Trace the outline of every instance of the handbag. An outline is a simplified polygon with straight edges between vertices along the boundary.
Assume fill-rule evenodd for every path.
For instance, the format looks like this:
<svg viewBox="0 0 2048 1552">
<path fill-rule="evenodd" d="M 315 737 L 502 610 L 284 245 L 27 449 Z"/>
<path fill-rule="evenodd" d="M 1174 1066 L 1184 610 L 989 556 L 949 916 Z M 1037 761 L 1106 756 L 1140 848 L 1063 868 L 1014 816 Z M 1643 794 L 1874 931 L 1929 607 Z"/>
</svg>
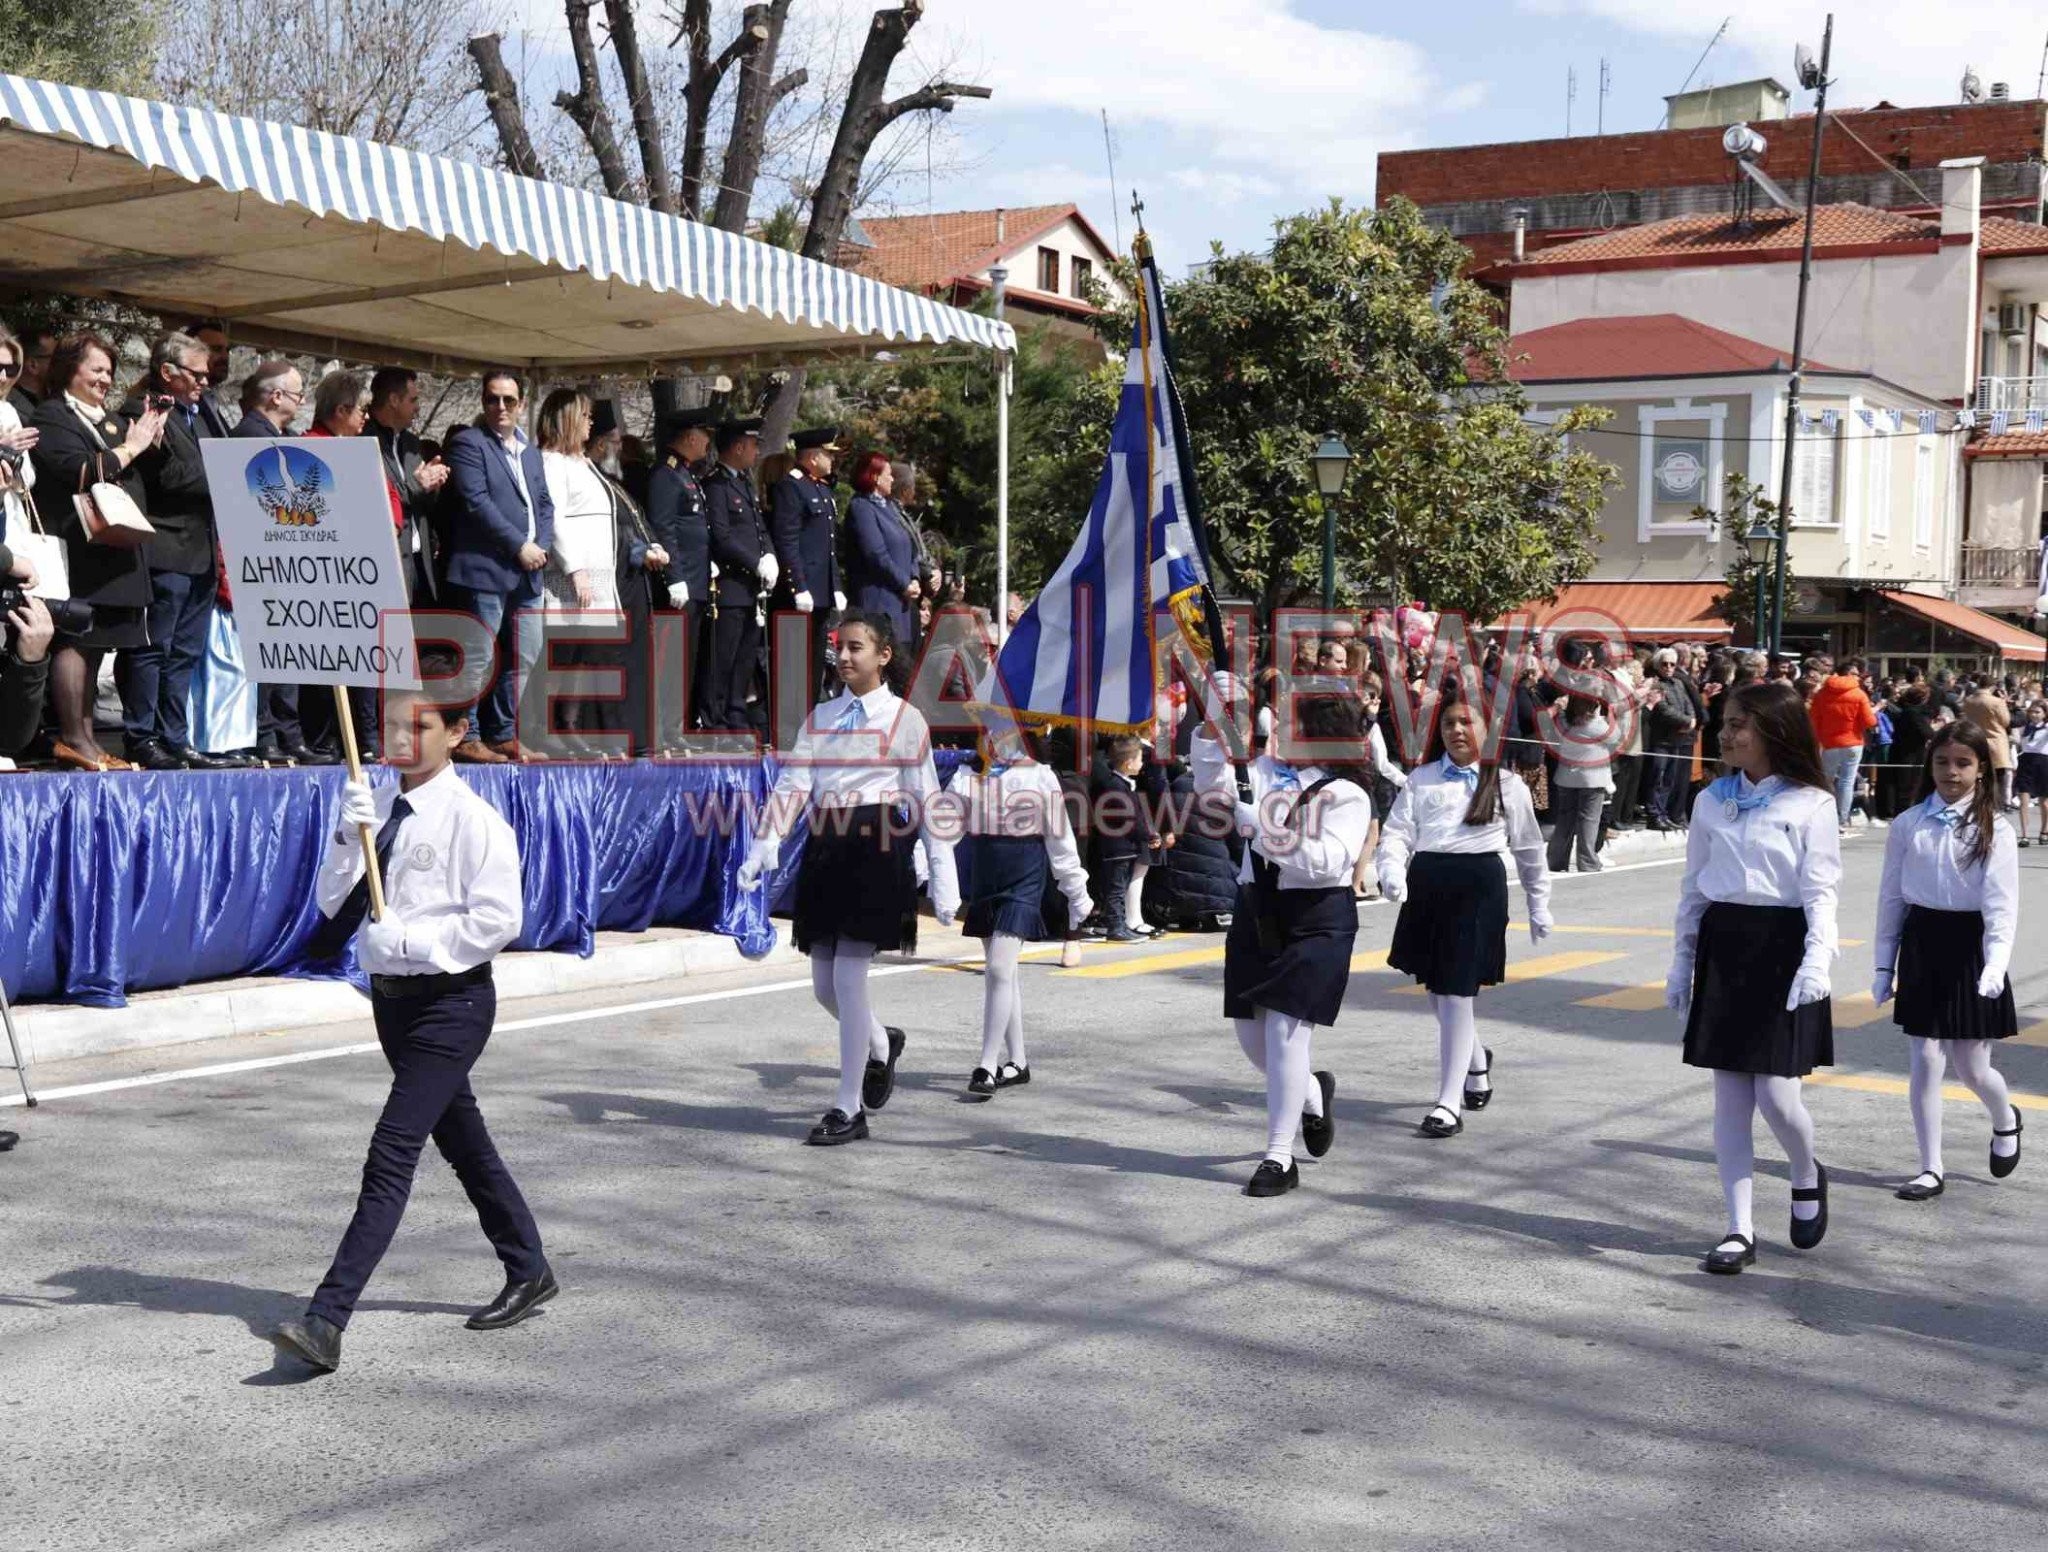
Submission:
<svg viewBox="0 0 2048 1552">
<path fill-rule="evenodd" d="M 24 504 L 30 525 L 28 530 L 10 537 L 7 546 L 16 556 L 29 560 L 38 577 L 38 583 L 30 592 L 47 601 L 59 601 L 71 598 L 67 548 L 62 538 L 50 535 L 43 529 L 32 491 L 23 490 Z"/>
<path fill-rule="evenodd" d="M 120 486 L 103 481 L 92 484 L 87 491 L 73 496 L 74 506 L 88 543 L 107 548 L 126 550 L 141 549 L 156 532 L 131 496 Z"/>
</svg>

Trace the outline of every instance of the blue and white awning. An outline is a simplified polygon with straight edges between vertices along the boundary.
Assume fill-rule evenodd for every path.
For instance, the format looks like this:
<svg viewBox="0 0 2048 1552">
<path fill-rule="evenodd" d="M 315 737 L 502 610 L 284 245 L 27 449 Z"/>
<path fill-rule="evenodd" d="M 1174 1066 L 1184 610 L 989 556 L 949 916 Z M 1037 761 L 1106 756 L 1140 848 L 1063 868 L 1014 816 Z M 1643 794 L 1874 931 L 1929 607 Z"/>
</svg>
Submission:
<svg viewBox="0 0 2048 1552">
<path fill-rule="evenodd" d="M 0 74 L 0 280 L 114 297 L 168 315 L 225 314 L 246 332 L 309 345 L 384 344 L 455 362 L 568 367 L 794 358 L 826 352 L 954 343 L 1012 350 L 1016 338 L 1009 326 L 750 239 L 584 191 L 363 140 Z"/>
</svg>

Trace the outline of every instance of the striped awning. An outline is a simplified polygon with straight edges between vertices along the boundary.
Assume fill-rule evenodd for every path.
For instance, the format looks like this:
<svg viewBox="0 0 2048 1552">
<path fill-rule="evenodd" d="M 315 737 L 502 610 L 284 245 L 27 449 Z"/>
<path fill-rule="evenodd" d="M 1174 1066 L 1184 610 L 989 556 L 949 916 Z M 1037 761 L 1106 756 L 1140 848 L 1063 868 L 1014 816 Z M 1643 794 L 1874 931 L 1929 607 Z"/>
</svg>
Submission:
<svg viewBox="0 0 2048 1552">
<path fill-rule="evenodd" d="M 565 370 L 723 364 L 947 344 L 1014 349 L 1010 326 L 744 237 L 576 189 L 367 141 L 0 73 L 0 283 L 106 297 L 172 317 L 224 315 L 240 338 L 347 355 L 352 344 L 425 365 L 503 363 Z"/>
<path fill-rule="evenodd" d="M 1727 591 L 1725 582 L 1583 582 L 1563 586 L 1554 602 L 1526 604 L 1522 611 L 1536 629 L 1548 629 L 1560 624 L 1585 629 L 1619 629 L 1631 636 L 1658 641 L 1685 639 L 1708 640 L 1732 636 L 1733 627 L 1716 613 L 1716 599 Z"/>
<path fill-rule="evenodd" d="M 1878 594 L 1885 602 L 1943 628 L 1963 634 L 1991 648 L 1999 656 L 2012 661 L 2038 663 L 2048 660 L 2048 639 L 1990 614 L 1950 600 L 1908 591 L 1886 589 Z"/>
</svg>

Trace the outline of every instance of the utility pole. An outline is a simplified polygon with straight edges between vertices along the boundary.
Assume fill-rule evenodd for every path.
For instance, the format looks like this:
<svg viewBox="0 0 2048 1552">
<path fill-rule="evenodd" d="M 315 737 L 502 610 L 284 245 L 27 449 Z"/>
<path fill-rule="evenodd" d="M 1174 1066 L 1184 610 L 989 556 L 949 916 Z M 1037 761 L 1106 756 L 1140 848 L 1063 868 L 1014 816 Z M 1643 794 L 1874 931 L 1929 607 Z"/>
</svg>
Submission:
<svg viewBox="0 0 2048 1552">
<path fill-rule="evenodd" d="M 1603 56 L 1599 63 L 1599 70 L 1596 115 L 1596 134 L 1604 134 L 1604 106 L 1610 91 L 1611 79 L 1609 61 Z"/>
<path fill-rule="evenodd" d="M 1568 66 L 1567 75 L 1567 91 L 1565 137 L 1569 138 L 1572 134 L 1573 107 L 1576 96 L 1576 76 L 1575 67 Z"/>
</svg>

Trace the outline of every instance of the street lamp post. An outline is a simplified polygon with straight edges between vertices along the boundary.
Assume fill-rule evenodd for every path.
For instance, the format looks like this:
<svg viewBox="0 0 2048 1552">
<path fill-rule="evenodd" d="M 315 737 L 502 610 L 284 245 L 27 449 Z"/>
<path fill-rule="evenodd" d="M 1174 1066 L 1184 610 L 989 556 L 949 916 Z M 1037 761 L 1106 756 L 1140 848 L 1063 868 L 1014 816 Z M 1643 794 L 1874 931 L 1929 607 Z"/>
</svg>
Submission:
<svg viewBox="0 0 2048 1552">
<path fill-rule="evenodd" d="M 1765 645 L 1766 618 L 1764 583 L 1766 566 L 1772 557 L 1772 546 L 1779 544 L 1779 535 L 1760 514 L 1753 518 L 1746 532 L 1741 535 L 1741 541 L 1756 564 L 1751 574 L 1754 596 L 1754 639 L 1759 649 Z"/>
<path fill-rule="evenodd" d="M 1352 458 L 1351 452 L 1335 431 L 1330 431 L 1311 456 L 1323 517 L 1322 606 L 1324 613 L 1334 612 L 1336 579 L 1336 500 L 1343 488 Z"/>
</svg>

